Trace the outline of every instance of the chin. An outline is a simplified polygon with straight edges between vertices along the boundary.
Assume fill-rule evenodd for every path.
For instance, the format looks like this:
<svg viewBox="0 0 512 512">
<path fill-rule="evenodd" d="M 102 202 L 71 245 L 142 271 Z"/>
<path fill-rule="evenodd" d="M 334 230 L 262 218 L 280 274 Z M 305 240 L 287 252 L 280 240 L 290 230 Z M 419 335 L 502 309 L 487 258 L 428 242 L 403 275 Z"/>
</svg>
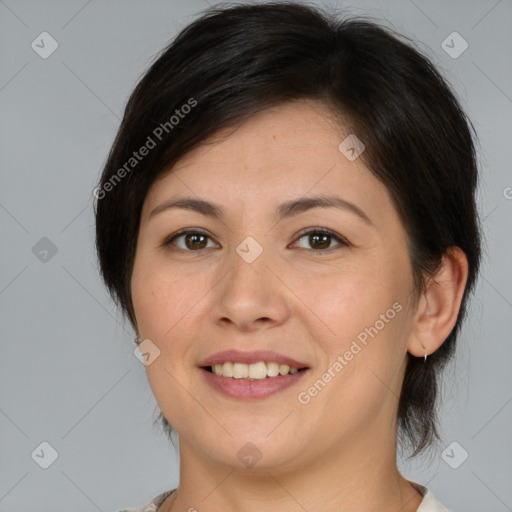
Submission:
<svg viewBox="0 0 512 512">
<path fill-rule="evenodd" d="M 297 459 L 303 456 L 301 448 L 302 444 L 299 440 L 292 436 L 284 429 L 280 436 L 276 429 L 278 422 L 261 423 L 261 429 L 255 429 L 253 424 L 250 429 L 244 420 L 237 429 L 233 427 L 230 431 L 233 437 L 226 434 L 221 437 L 213 436 L 207 439 L 203 439 L 196 444 L 202 446 L 203 453 L 207 454 L 218 463 L 224 464 L 242 470 L 247 470 L 252 472 L 277 470 L 296 467 Z M 242 429 L 245 424 L 247 429 Z"/>
</svg>

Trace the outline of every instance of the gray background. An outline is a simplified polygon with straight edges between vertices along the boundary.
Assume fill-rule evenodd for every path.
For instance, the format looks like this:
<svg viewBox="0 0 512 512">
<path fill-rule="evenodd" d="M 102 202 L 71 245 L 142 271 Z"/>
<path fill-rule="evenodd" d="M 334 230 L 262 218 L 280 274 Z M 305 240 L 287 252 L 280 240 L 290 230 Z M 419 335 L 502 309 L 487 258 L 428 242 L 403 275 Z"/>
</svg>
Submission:
<svg viewBox="0 0 512 512">
<path fill-rule="evenodd" d="M 0 217 L 1 231 L 0 276 L 1 346 L 0 369 L 0 512 L 53 511 L 111 511 L 124 506 L 139 506 L 178 483 L 177 457 L 173 447 L 153 422 L 159 412 L 146 379 L 144 367 L 133 355 L 132 332 L 116 311 L 99 280 L 94 252 L 92 192 L 117 128 L 129 93 L 156 53 L 207 4 L 203 1 L 56 1 L 0 0 Z M 512 118 L 512 1 L 369 1 L 327 2 L 354 14 L 371 14 L 413 39 L 429 55 L 455 87 L 480 136 L 482 181 L 478 200 L 486 236 L 485 262 L 468 322 L 463 329 L 457 360 L 447 371 L 442 414 L 443 443 L 430 458 L 400 464 L 407 476 L 429 486 L 447 506 L 456 512 L 499 511 L 512 510 L 512 381 L 511 362 L 512 273 L 510 269 L 512 196 L 511 150 Z M 48 31 L 60 46 L 51 56 L 43 60 L 30 46 L 42 31 Z M 440 44 L 455 30 L 470 44 L 457 59 L 448 55 Z M 31 455 L 46 440 L 60 455 L 48 469 L 42 469 Z M 49 241 L 38 242 L 46 236 L 57 248 L 56 254 L 42 252 Z M 461 463 L 464 449 L 470 455 L 456 470 L 449 466 Z"/>
</svg>

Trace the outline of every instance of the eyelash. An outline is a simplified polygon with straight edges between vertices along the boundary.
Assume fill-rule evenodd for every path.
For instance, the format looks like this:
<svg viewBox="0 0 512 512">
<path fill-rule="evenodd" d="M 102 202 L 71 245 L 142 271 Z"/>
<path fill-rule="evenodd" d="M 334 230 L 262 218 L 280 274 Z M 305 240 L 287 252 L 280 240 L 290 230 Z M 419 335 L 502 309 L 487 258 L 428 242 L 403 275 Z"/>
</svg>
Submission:
<svg viewBox="0 0 512 512">
<path fill-rule="evenodd" d="M 297 241 L 308 235 L 326 235 L 338 242 L 339 246 L 331 247 L 324 249 L 309 249 L 317 253 L 324 253 L 329 252 L 337 248 L 348 247 L 349 243 L 346 239 L 335 233 L 325 228 L 315 228 L 309 229 L 309 228 L 299 233 L 295 241 Z M 163 246 L 167 247 L 171 245 L 174 245 L 173 242 L 180 237 L 192 234 L 205 236 L 211 240 L 211 237 L 205 232 L 199 229 L 186 229 L 172 235 L 164 241 Z M 175 246 L 175 250 L 183 252 L 201 252 L 205 248 L 196 250 L 184 249 Z"/>
</svg>

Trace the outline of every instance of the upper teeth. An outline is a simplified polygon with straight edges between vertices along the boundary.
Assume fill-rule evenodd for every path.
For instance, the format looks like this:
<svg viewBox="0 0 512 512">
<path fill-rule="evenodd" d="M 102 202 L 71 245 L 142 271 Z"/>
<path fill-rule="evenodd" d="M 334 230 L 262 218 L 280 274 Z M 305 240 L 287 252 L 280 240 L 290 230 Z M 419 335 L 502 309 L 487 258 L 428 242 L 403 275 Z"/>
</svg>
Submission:
<svg viewBox="0 0 512 512">
<path fill-rule="evenodd" d="M 263 379 L 267 377 L 274 377 L 280 375 L 294 374 L 298 372 L 298 368 L 291 368 L 287 365 L 274 362 L 260 362 L 250 364 L 226 362 L 222 364 L 216 364 L 212 366 L 212 371 L 217 375 L 225 377 L 232 377 L 238 379 L 244 378 L 257 379 Z"/>
</svg>

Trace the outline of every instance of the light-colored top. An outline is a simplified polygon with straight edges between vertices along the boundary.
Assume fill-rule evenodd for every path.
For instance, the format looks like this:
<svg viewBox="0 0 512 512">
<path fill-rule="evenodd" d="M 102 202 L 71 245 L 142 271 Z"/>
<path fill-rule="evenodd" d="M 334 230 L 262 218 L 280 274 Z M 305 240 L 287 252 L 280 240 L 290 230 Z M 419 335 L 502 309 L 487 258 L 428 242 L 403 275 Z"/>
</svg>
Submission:
<svg viewBox="0 0 512 512">
<path fill-rule="evenodd" d="M 452 512 L 441 504 L 431 491 L 419 484 L 411 481 L 410 483 L 423 495 L 423 499 L 417 511 L 418 512 Z M 157 512 L 158 508 L 176 489 L 173 489 L 160 494 L 157 496 L 149 503 L 143 507 L 118 510 L 117 512 Z"/>
</svg>

